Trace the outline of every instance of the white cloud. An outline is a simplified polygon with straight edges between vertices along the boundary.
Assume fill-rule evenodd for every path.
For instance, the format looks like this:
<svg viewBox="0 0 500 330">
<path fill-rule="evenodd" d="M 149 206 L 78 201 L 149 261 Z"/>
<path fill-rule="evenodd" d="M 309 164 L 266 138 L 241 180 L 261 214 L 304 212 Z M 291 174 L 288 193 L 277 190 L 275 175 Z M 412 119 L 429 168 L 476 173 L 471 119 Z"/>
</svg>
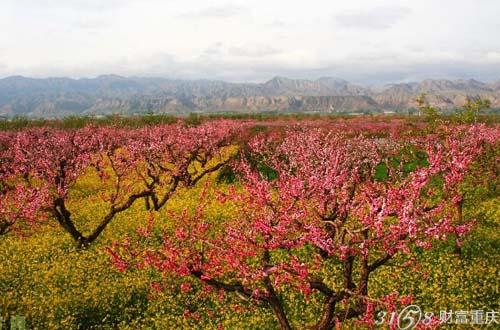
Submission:
<svg viewBox="0 0 500 330">
<path fill-rule="evenodd" d="M 184 18 L 196 19 L 199 18 L 228 18 L 240 15 L 246 11 L 246 7 L 236 5 L 228 4 L 224 4 L 226 5 L 212 6 L 192 11 L 187 12 L 178 16 Z"/>
<path fill-rule="evenodd" d="M 100 11 L 101 10 L 110 10 L 125 6 L 131 3 L 136 2 L 141 0 L 2 0 L 8 3 L 12 3 L 18 6 L 27 6 L 31 8 L 44 9 L 59 9 L 82 10 Z M 151 1 L 149 0 L 142 0 L 145 1 Z"/>
<path fill-rule="evenodd" d="M 404 80 L 422 76 L 492 78 L 500 79 L 500 39 L 493 36 L 499 27 L 497 14 L 500 10 L 500 2 L 496 0 L 467 1 L 463 0 L 376 0 L 354 0 L 348 1 L 310 0 L 306 2 L 299 0 L 253 0 L 251 4 L 244 0 L 185 0 L 181 1 L 165 0 L 0 0 L 0 53 L 0 76 L 21 74 L 31 76 L 93 76 L 106 73 L 115 73 L 125 75 L 151 75 L 193 79 L 197 78 L 262 81 L 277 75 L 309 78 L 330 75 L 358 81 Z"/>
<path fill-rule="evenodd" d="M 282 50 L 268 45 L 248 45 L 250 46 L 238 47 L 233 47 L 228 50 L 231 55 L 245 57 L 262 57 L 271 56 L 279 54 L 283 52 Z"/>
<path fill-rule="evenodd" d="M 488 61 L 500 63 L 500 51 L 490 51 L 492 52 L 487 52 L 485 55 L 486 60 Z"/>
<path fill-rule="evenodd" d="M 409 8 L 401 6 L 380 6 L 382 7 L 365 8 L 357 10 L 353 10 L 342 13 L 335 16 L 335 20 L 339 26 L 349 28 L 355 28 L 369 30 L 377 30 L 390 28 L 397 23 L 402 20 L 412 12 Z"/>
</svg>

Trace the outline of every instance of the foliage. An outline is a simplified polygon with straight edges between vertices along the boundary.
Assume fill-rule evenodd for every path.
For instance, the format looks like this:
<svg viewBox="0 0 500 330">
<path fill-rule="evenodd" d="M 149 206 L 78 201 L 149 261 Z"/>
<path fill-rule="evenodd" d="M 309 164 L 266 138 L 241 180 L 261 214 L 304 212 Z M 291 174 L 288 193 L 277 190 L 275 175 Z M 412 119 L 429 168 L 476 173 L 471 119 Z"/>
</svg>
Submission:
<svg viewBox="0 0 500 330">
<path fill-rule="evenodd" d="M 10 232 L 0 237 L 0 314 L 4 319 L 17 315 L 25 316 L 33 329 L 275 329 L 281 326 L 270 304 L 266 278 L 270 279 L 278 300 L 270 303 L 281 307 L 291 328 L 315 324 L 324 312 L 325 288 L 345 295 L 334 311 L 361 310 L 360 316 L 335 325 L 342 329 L 364 329 L 371 322 L 368 306 L 373 303 L 376 311 L 397 305 L 396 297 L 410 297 L 424 309 L 436 312 L 445 309 L 498 309 L 498 220 L 500 216 L 498 193 L 498 126 L 437 126 L 430 135 L 420 124 L 404 122 L 331 121 L 324 119 L 294 123 L 289 121 L 237 122 L 237 137 L 227 136 L 214 145 L 213 156 L 192 162 L 183 181 L 162 207 L 155 210 L 152 200 L 139 199 L 128 208 L 116 214 L 96 241 L 86 249 L 77 249 L 69 235 L 63 235 L 50 209 L 37 205 L 36 198 L 21 194 L 32 189 L 49 189 L 45 192 L 33 191 L 34 196 L 64 196 L 72 221 L 81 233 L 92 233 L 108 212 L 115 179 L 107 153 L 92 153 L 88 159 L 71 158 L 67 148 L 83 147 L 93 141 L 77 142 L 74 147 L 66 141 L 87 140 L 92 135 L 48 129 L 0 133 L 0 169 L 7 198 L 2 198 L 2 214 L 19 215 Z M 127 174 L 123 184 L 135 183 L 138 190 L 148 186 L 138 178 L 139 173 L 147 173 L 147 166 L 162 164 L 158 157 L 165 152 L 163 130 L 178 128 L 171 143 L 176 149 L 196 133 L 216 141 L 218 136 L 199 132 L 213 126 L 208 122 L 195 127 L 180 125 L 124 130 L 110 156 L 113 161 L 132 158 L 132 151 L 142 155 L 135 164 L 119 165 Z M 25 167 L 37 174 L 26 178 L 12 167 L 10 149 L 29 135 L 43 134 L 48 140 L 38 139 L 39 148 L 23 154 Z M 54 159 L 65 158 L 70 169 L 64 185 L 46 184 L 53 176 L 46 148 Z M 389 252 L 396 252 L 382 265 L 371 272 L 366 292 L 361 284 L 365 254 L 371 266 Z M 353 256 L 352 288 L 345 289 L 343 282 L 345 267 Z M 159 197 L 166 192 L 171 174 L 158 172 L 162 185 L 153 187 Z M 331 237 L 331 224 L 344 218 L 337 231 L 347 233 L 344 241 Z M 101 132 L 121 132 L 115 127 L 87 128 L 105 143 Z M 461 234 L 462 255 L 454 255 L 456 234 Z M 202 167 L 218 166 L 194 182 Z M 458 221 L 456 210 L 457 202 L 463 206 L 462 220 Z M 319 282 L 310 282 L 311 278 L 324 280 L 323 294 L 318 288 Z M 408 233 L 407 238 L 392 234 L 397 228 Z M 363 223 L 369 224 L 368 239 L 360 229 Z M 210 143 L 195 135 L 199 146 L 207 147 Z M 349 192 L 354 182 L 357 187 L 351 200 Z M 203 278 L 197 273 L 182 273 L 194 269 L 203 272 Z M 13 183 L 26 185 L 15 192 Z M 109 255 L 118 268 L 109 267 Z M 19 210 L 37 210 L 26 215 Z M 266 266 L 266 249 L 271 253 Z M 238 150 L 244 156 L 232 158 Z M 380 234 L 376 225 L 381 218 Z"/>
<path fill-rule="evenodd" d="M 29 119 L 25 117 L 17 117 L 10 119 L 0 119 L 0 131 L 13 130 L 17 130 L 26 128 L 45 127 L 64 129 L 72 129 L 83 128 L 86 126 L 108 126 L 134 128 L 146 126 L 166 124 L 172 124 L 178 122 L 180 119 L 173 116 L 160 114 L 145 114 L 140 116 L 130 116 L 110 115 L 102 117 L 71 116 L 60 119 Z"/>
<path fill-rule="evenodd" d="M 458 188 L 472 162 L 481 151 L 482 145 L 498 141 L 498 132 L 482 126 L 449 130 L 444 137 L 428 136 L 422 138 L 385 140 L 346 136 L 340 133 L 318 129 L 305 131 L 293 129 L 285 133 L 260 136 L 250 142 L 251 157 L 242 157 L 236 166 L 243 175 L 241 191 L 234 190 L 220 196 L 221 200 L 236 203 L 239 210 L 221 225 L 205 215 L 203 202 L 192 212 L 187 211 L 174 215 L 176 227 L 164 235 L 162 248 L 144 250 L 129 241 L 117 245 L 110 253 L 117 268 L 123 271 L 134 265 L 138 267 L 151 266 L 167 276 L 177 276 L 197 279 L 203 284 L 228 293 L 236 293 L 272 310 L 281 328 L 288 329 L 292 327 L 282 292 L 286 290 L 296 290 L 308 297 L 313 291 L 323 297 L 324 305 L 316 314 L 312 325 L 300 324 L 318 329 L 329 329 L 352 318 L 363 317 L 370 325 L 375 300 L 378 308 L 395 308 L 397 296 L 372 296 L 367 289 L 370 275 L 400 254 L 409 254 L 417 248 L 430 249 L 435 241 L 462 236 L 471 230 L 472 222 L 464 222 L 461 211 L 457 216 L 456 208 L 463 200 Z M 404 158 L 407 147 L 425 150 L 426 159 L 408 167 L 406 162 L 394 159 Z M 382 163 L 387 164 L 384 180 L 377 180 L 375 167 Z"/>
<path fill-rule="evenodd" d="M 156 211 L 163 207 L 179 186 L 192 186 L 207 174 L 217 170 L 225 164 L 230 157 L 223 156 L 222 149 L 230 144 L 229 136 L 237 130 L 238 126 L 222 121 L 214 125 L 209 123 L 195 127 L 186 128 L 181 125 L 164 125 L 134 129 L 120 129 L 109 127 L 87 127 L 76 130 L 64 130 L 44 128 L 31 129 L 3 134 L 4 148 L 0 172 L 2 176 L 2 187 L 6 185 L 7 180 L 25 179 L 27 185 L 18 185 L 17 189 L 33 190 L 33 180 L 44 188 L 36 190 L 38 203 L 27 203 L 23 206 L 20 201 L 15 207 L 2 203 L 2 213 L 11 212 L 13 208 L 24 214 L 37 214 L 35 207 L 48 209 L 55 219 L 65 231 L 69 233 L 79 246 L 88 246 L 98 237 L 115 216 L 131 207 L 137 200 L 146 198 L 148 208 L 152 205 Z M 85 235 L 75 226 L 72 213 L 67 207 L 66 202 L 69 194 L 78 178 L 90 172 L 99 177 L 103 188 L 99 195 L 108 205 L 108 211 L 89 235 Z M 1 223 L 8 223 L 15 220 L 5 219 Z M 21 195 L 26 196 L 30 191 L 23 191 Z"/>
<path fill-rule="evenodd" d="M 439 117 L 439 112 L 437 108 L 427 103 L 426 99 L 426 95 L 427 94 L 423 93 L 416 99 L 419 110 L 419 113 L 423 114 L 425 118 L 431 125 L 435 125 L 437 120 Z"/>
<path fill-rule="evenodd" d="M 491 104 L 490 100 L 485 99 L 485 100 L 479 97 L 475 99 L 468 97 L 466 103 L 463 107 L 463 111 L 457 115 L 460 122 L 465 123 L 472 123 L 477 122 L 478 116 L 480 115 L 481 111 L 490 108 Z"/>
</svg>

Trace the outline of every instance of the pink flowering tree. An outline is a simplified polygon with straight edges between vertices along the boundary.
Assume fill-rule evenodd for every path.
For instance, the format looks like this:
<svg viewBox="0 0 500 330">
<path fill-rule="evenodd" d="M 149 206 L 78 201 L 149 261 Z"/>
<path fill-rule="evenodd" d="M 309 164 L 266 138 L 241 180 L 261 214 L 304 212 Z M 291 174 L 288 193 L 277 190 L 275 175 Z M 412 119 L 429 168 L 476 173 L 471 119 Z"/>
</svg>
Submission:
<svg viewBox="0 0 500 330">
<path fill-rule="evenodd" d="M 373 325 L 375 308 L 394 309 L 398 303 L 407 304 L 409 299 L 392 294 L 384 297 L 372 297 L 369 288 L 370 276 L 380 268 L 388 265 L 399 254 L 410 254 L 415 247 L 430 249 L 435 241 L 446 240 L 451 236 L 460 238 L 471 229 L 472 221 L 457 221 L 455 206 L 458 198 L 458 187 L 471 162 L 481 150 L 477 146 L 498 140 L 498 132 L 491 133 L 485 128 L 475 127 L 441 137 L 385 139 L 371 139 L 363 137 L 347 137 L 340 132 L 317 129 L 290 129 L 284 134 L 263 135 L 254 140 L 236 168 L 241 174 L 241 186 L 236 186 L 228 193 L 219 193 L 219 200 L 237 207 L 237 211 L 221 224 L 205 215 L 203 202 L 195 212 L 185 212 L 176 216 L 176 228 L 165 234 L 161 249 L 142 249 L 140 243 L 115 244 L 110 253 L 116 266 L 123 271 L 131 267 L 154 267 L 163 274 L 196 279 L 206 286 L 238 295 L 257 304 L 268 306 L 282 329 L 291 329 L 292 325 L 283 300 L 285 290 L 297 290 L 307 295 L 313 292 L 322 296 L 323 301 L 314 324 L 301 324 L 300 328 L 329 329 L 349 319 L 357 318 L 369 325 Z M 436 325 L 431 319 L 428 326 Z"/>
<path fill-rule="evenodd" d="M 181 125 L 146 127 L 135 132 L 136 137 L 130 143 L 128 147 L 133 158 L 141 160 L 141 165 L 135 169 L 147 194 L 145 199 L 147 209 L 160 210 L 174 194 L 179 187 L 191 188 L 206 176 L 217 171 L 227 164 L 235 156 L 225 149 L 233 143 L 234 137 L 240 132 L 242 125 L 228 121 L 219 120 L 215 122 L 208 122 L 195 127 L 186 127 Z"/>
<path fill-rule="evenodd" d="M 26 178 L 15 179 L 15 174 L 16 170 L 10 165 L 13 163 L 12 155 L 9 151 L 13 141 L 14 134 L 6 132 L 0 132 L 0 236 L 11 232 L 22 232 L 26 229 L 34 226 L 46 218 L 41 206 L 45 205 L 45 198 L 47 194 L 44 186 L 32 187 L 27 183 Z"/>
<path fill-rule="evenodd" d="M 26 229 L 33 227 L 45 220 L 46 214 L 42 208 L 45 204 L 47 195 L 46 188 L 42 184 L 35 187 L 30 185 L 26 177 L 16 179 L 16 169 L 11 166 L 13 159 L 9 151 L 13 141 L 14 134 L 6 132 L 0 132 L 0 236 L 11 232 L 24 233 Z"/>
<path fill-rule="evenodd" d="M 461 224 L 465 222 L 463 214 L 463 208 L 464 202 L 467 197 L 460 184 L 464 181 L 466 175 L 469 173 L 474 176 L 477 172 L 471 174 L 471 166 L 476 159 L 475 168 L 483 166 L 492 162 L 484 162 L 484 156 L 491 156 L 491 150 L 498 147 L 500 140 L 499 135 L 499 131 L 497 127 L 488 127 L 484 125 L 475 125 L 469 127 L 465 126 L 459 127 L 441 127 L 437 131 L 441 136 L 432 136 L 428 144 L 428 154 L 436 159 L 432 159 L 433 162 L 442 164 L 440 170 L 441 175 L 440 177 L 443 181 L 443 188 L 444 197 L 450 199 L 455 210 L 456 215 L 454 220 L 456 224 Z M 489 173 L 489 177 L 494 177 L 496 173 L 491 173 L 491 169 L 483 169 L 479 173 Z M 461 254 L 460 242 L 457 240 L 454 253 Z M 483 178 L 475 178 L 476 181 Z"/>
<path fill-rule="evenodd" d="M 29 129 L 17 132 L 12 135 L 12 141 L 6 152 L 10 160 L 5 166 L 10 172 L 11 177 L 16 179 L 23 178 L 26 184 L 18 189 L 25 189 L 24 194 L 19 194 L 26 197 L 29 190 L 41 184 L 47 188 L 42 191 L 38 191 L 37 198 L 46 202 L 38 206 L 48 209 L 55 219 L 65 231 L 69 233 L 79 246 L 90 244 L 93 239 L 92 235 L 87 237 L 76 227 L 72 215 L 66 205 L 69 194 L 76 182 L 85 172 L 97 160 L 96 155 L 112 155 L 118 148 L 116 132 L 108 132 L 104 129 L 61 130 L 45 128 L 39 129 Z M 27 207 L 30 200 L 21 198 L 18 203 L 24 202 Z M 116 206 L 112 204 L 111 208 L 113 213 Z M 109 213 L 103 221 L 110 217 Z"/>
<path fill-rule="evenodd" d="M 27 187 L 23 186 L 19 183 L 14 187 L 2 181 L 0 195 L 0 236 L 11 232 L 24 233 L 28 228 L 32 228 L 46 220 L 47 213 L 41 208 L 46 202 L 44 199 L 47 195 L 43 187 L 39 188 Z"/>
<path fill-rule="evenodd" d="M 20 185 L 14 190 L 6 191 L 7 184 L 2 184 L 3 194 L 11 197 L 3 200 L 1 205 L 10 219 L 14 219 L 10 213 L 17 209 L 20 217 L 36 214 L 35 209 L 48 209 L 53 217 L 80 247 L 87 246 L 96 240 L 116 215 L 129 209 L 136 201 L 145 199 L 148 207 L 159 211 L 180 186 L 191 187 L 208 174 L 216 171 L 229 161 L 230 157 L 225 157 L 221 151 L 231 143 L 231 136 L 237 132 L 236 125 L 221 121 L 190 128 L 178 124 L 149 127 L 137 129 L 121 129 L 110 127 L 91 127 L 75 130 L 62 130 L 46 128 L 38 129 L 29 129 L 3 135 L 2 176 L 14 180 L 24 179 L 24 185 Z M 73 213 L 68 207 L 69 194 L 79 179 L 95 173 L 100 179 L 97 193 L 106 204 L 107 211 L 88 234 L 84 233 L 76 226 Z M 5 228 L 9 227 L 14 220 L 5 220 Z M 43 190 L 37 187 L 41 185 L 45 186 Z"/>
</svg>

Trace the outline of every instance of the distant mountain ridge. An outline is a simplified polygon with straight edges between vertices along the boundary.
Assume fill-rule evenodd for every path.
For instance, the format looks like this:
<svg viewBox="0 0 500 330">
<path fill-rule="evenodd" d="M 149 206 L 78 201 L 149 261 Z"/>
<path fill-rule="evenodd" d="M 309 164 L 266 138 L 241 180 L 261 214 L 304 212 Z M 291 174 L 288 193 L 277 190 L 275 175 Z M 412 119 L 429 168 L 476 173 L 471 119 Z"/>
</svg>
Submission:
<svg viewBox="0 0 500 330">
<path fill-rule="evenodd" d="M 251 112 L 270 111 L 293 112 L 320 112 L 399 111 L 403 112 L 416 107 L 415 98 L 422 93 L 427 93 L 429 102 L 446 110 L 462 106 L 467 97 L 481 97 L 490 99 L 493 108 L 500 108 L 500 81 L 492 83 L 485 83 L 475 80 L 426 80 L 419 82 L 392 84 L 380 89 L 376 89 L 354 84 L 342 79 L 327 77 L 311 80 L 276 77 L 262 84 L 250 83 L 232 83 L 213 80 L 175 80 L 160 78 L 123 77 L 115 75 L 105 75 L 89 79 L 54 78 L 38 79 L 15 76 L 0 79 L 0 116 L 59 117 L 70 115 L 95 115 L 115 113 L 131 114 L 149 112 L 158 113 L 181 114 L 189 112 Z"/>
</svg>

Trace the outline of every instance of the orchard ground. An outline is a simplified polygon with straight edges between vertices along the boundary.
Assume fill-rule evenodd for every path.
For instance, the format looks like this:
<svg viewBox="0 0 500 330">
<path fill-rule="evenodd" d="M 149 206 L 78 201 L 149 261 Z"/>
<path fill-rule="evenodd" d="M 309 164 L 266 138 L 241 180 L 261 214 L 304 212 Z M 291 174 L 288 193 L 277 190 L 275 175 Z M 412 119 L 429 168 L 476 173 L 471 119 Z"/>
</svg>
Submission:
<svg viewBox="0 0 500 330">
<path fill-rule="evenodd" d="M 204 215 L 221 228 L 239 212 L 236 203 L 220 203 L 216 197 L 222 192 L 228 192 L 239 187 L 239 182 L 223 167 L 207 174 L 192 186 L 181 186 L 160 210 L 152 215 L 141 199 L 115 216 L 95 242 L 85 248 L 79 247 L 67 232 L 49 215 L 47 219 L 0 237 L 0 315 L 4 320 L 17 315 L 25 316 L 29 326 L 36 329 L 274 329 L 280 327 L 272 311 L 262 304 L 256 304 L 248 298 L 235 293 L 223 294 L 202 284 L 195 278 L 191 279 L 168 274 L 149 267 L 132 267 L 123 272 L 113 266 L 109 250 L 116 242 L 124 242 L 128 236 L 153 250 L 159 250 L 164 246 L 163 233 L 176 231 L 177 217 L 185 211 L 195 212 L 200 204 L 205 204 Z M 499 293 L 500 201 L 498 192 L 499 156 L 498 142 L 471 163 L 471 169 L 460 184 L 460 190 L 463 195 L 463 219 L 476 219 L 475 225 L 463 240 L 459 255 L 454 237 L 438 243 L 430 250 L 417 247 L 407 254 L 398 254 L 389 262 L 375 271 L 370 278 L 370 296 L 383 297 L 395 292 L 402 296 L 413 296 L 413 304 L 437 314 L 441 311 L 499 310 Z M 416 135 L 432 134 L 425 123 L 408 122 L 404 119 L 390 120 L 379 118 L 371 121 L 365 118 L 346 120 L 326 118 L 308 119 L 246 120 L 245 140 L 263 132 L 278 131 L 293 125 L 335 130 L 353 129 L 353 135 L 361 134 L 378 139 L 391 139 L 392 132 L 409 132 Z M 82 233 L 91 233 L 108 211 L 107 201 L 102 198 L 103 189 L 102 180 L 95 172 L 88 171 L 77 179 L 69 191 L 66 202 L 67 209 L 75 210 L 73 221 Z M 315 324 L 323 302 L 322 297 L 316 293 L 307 294 L 284 286 L 279 293 L 291 326 L 298 329 L 305 324 Z M 365 328 L 369 326 L 352 319 L 338 325 L 342 329 Z M 239 148 L 236 143 L 223 149 L 227 157 L 237 153 Z M 383 180 L 384 169 L 378 168 L 375 173 Z M 333 279 L 326 278 L 327 285 L 335 286 Z M 488 124 L 498 131 L 498 124 Z M 458 329 L 465 328 L 460 325 L 450 325 Z"/>
</svg>

